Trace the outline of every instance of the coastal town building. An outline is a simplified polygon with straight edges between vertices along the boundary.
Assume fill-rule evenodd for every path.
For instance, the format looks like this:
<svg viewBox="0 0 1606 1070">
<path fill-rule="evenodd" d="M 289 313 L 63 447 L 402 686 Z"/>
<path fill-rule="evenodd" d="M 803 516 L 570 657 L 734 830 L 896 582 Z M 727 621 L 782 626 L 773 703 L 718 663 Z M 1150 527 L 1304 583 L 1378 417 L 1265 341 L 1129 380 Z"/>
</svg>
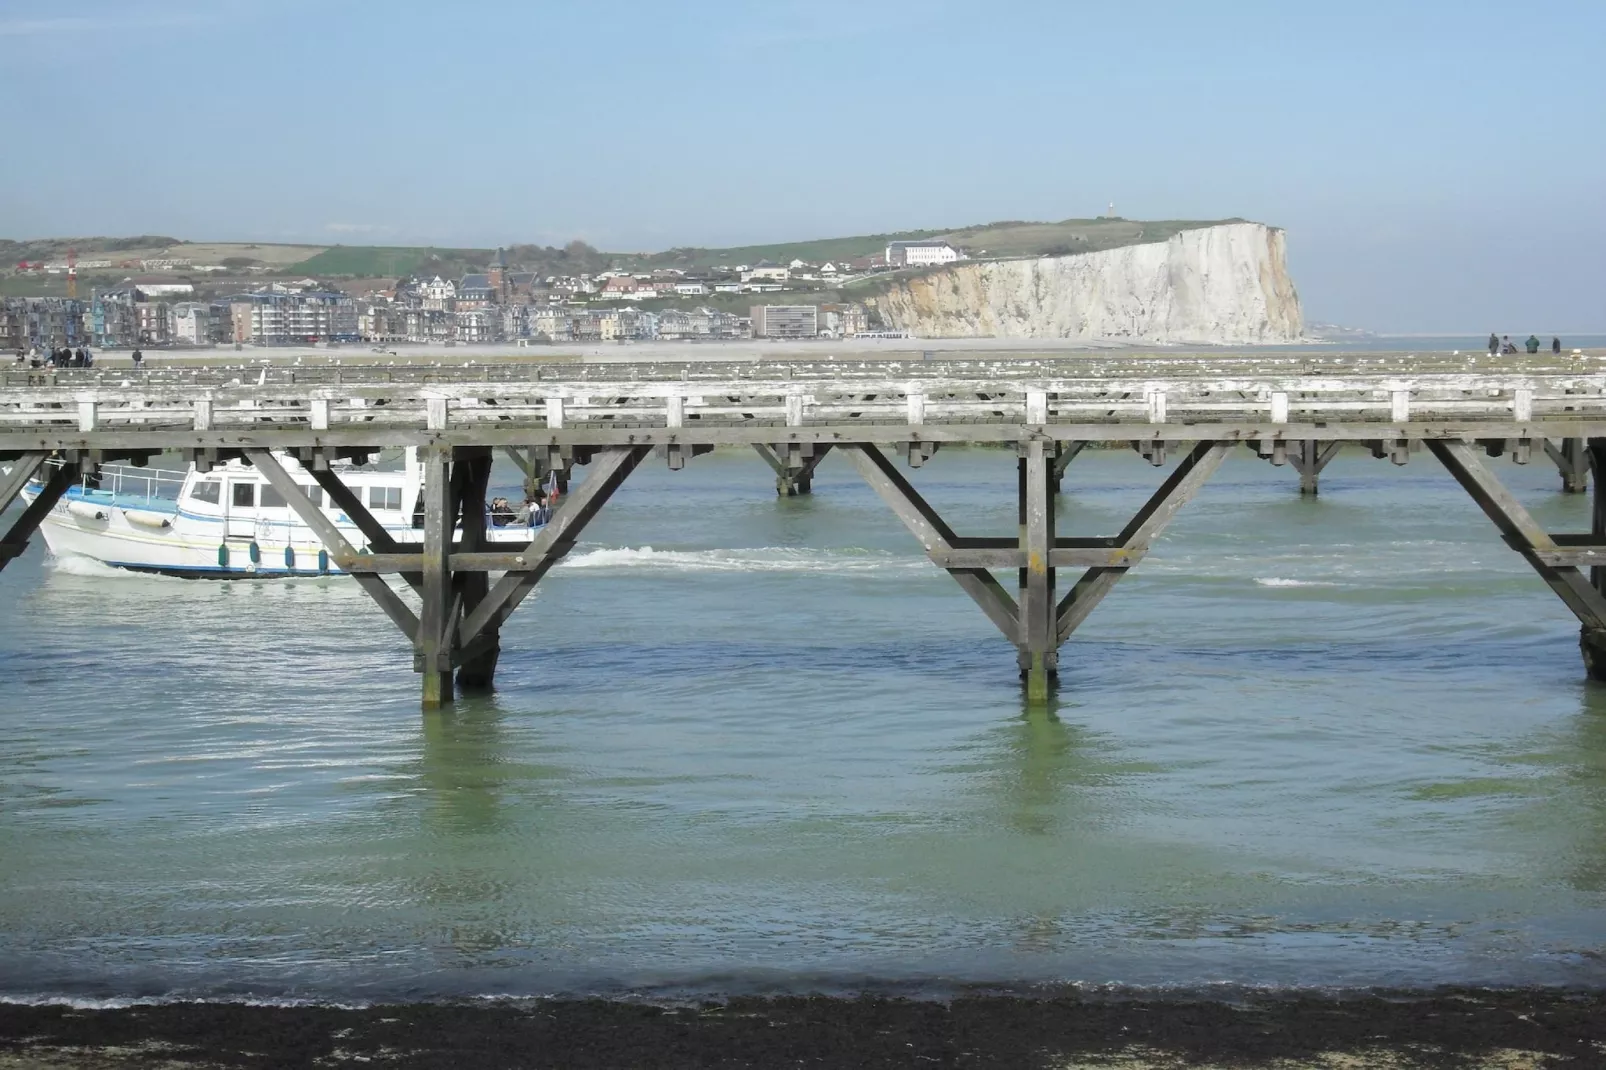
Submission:
<svg viewBox="0 0 1606 1070">
<path fill-rule="evenodd" d="M 785 282 L 790 276 L 790 269 L 784 266 L 778 265 L 768 261 L 761 261 L 756 265 L 750 268 L 743 268 L 738 273 L 742 282 L 766 281 Z"/>
<path fill-rule="evenodd" d="M 227 305 L 217 309 L 212 304 L 197 302 L 182 302 L 170 306 L 171 337 L 176 343 L 195 346 L 209 345 L 223 340 L 221 332 L 225 321 L 232 322 Z"/>
<path fill-rule="evenodd" d="M 751 308 L 752 335 L 756 338 L 812 338 L 818 336 L 818 307 L 813 305 L 758 305 Z"/>
<path fill-rule="evenodd" d="M 885 252 L 885 263 L 892 267 L 914 267 L 945 264 L 955 262 L 961 258 L 958 250 L 946 241 L 934 240 L 896 241 L 887 244 Z"/>
<path fill-rule="evenodd" d="M 7 350 L 77 346 L 88 342 L 85 326 L 86 317 L 84 303 L 72 298 L 0 298 L 0 346 Z"/>
</svg>

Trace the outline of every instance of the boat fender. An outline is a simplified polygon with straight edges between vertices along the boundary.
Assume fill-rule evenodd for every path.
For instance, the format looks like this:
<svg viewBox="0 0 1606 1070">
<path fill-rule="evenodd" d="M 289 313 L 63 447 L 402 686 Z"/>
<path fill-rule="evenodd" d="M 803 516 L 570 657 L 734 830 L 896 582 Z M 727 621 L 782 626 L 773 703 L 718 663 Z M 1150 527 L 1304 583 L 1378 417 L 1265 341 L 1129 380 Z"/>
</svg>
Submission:
<svg viewBox="0 0 1606 1070">
<path fill-rule="evenodd" d="M 317 558 L 318 564 L 318 570 L 321 575 L 327 575 L 329 571 L 329 557 L 326 549 L 319 549 Z"/>
<path fill-rule="evenodd" d="M 261 559 L 261 550 L 259 545 L 254 539 L 249 543 L 248 550 L 248 557 L 251 564 L 256 565 L 260 563 Z"/>
<path fill-rule="evenodd" d="M 292 546 L 286 545 L 283 553 L 285 568 L 292 570 L 295 568 L 295 552 Z"/>
<path fill-rule="evenodd" d="M 229 560 L 230 554 L 228 544 L 220 544 L 217 553 L 217 559 L 219 567 L 227 569 L 229 565 Z"/>
<path fill-rule="evenodd" d="M 106 513 L 102 510 L 89 503 L 78 501 L 68 502 L 67 509 L 70 515 L 81 518 L 102 521 L 106 519 Z"/>
<path fill-rule="evenodd" d="M 124 509 L 124 517 L 129 523 L 143 527 L 165 529 L 171 527 L 171 519 L 161 514 L 145 511 Z"/>
</svg>

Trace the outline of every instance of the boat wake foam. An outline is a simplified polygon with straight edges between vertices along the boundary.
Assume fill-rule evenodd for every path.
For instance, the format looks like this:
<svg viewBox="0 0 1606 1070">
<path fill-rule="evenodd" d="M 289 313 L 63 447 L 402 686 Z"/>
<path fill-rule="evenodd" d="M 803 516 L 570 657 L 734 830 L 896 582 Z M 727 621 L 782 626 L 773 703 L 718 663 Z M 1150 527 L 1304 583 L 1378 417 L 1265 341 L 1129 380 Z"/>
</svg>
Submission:
<svg viewBox="0 0 1606 1070">
<path fill-rule="evenodd" d="M 1281 588 L 1335 588 L 1342 585 L 1338 583 L 1329 581 L 1304 580 L 1276 577 L 1256 577 L 1254 581 L 1258 586 Z"/>
<path fill-rule="evenodd" d="M 587 569 L 644 570 L 670 572 L 788 572 L 867 573 L 893 571 L 930 571 L 930 563 L 921 558 L 863 549 L 840 549 L 832 551 L 778 547 L 700 550 L 692 551 L 659 550 L 649 546 L 597 549 L 573 556 L 558 567 L 568 569 Z"/>
</svg>

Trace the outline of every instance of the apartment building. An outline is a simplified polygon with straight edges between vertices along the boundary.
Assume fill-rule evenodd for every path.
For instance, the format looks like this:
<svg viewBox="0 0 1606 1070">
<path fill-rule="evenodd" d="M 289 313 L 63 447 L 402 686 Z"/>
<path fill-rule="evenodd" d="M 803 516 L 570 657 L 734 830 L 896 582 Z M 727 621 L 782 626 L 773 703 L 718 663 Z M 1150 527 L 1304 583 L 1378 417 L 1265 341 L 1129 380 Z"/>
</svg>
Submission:
<svg viewBox="0 0 1606 1070">
<path fill-rule="evenodd" d="M 756 338 L 813 338 L 819 335 L 819 309 L 813 305 L 790 306 L 786 305 L 758 305 L 751 308 L 752 335 Z"/>
</svg>

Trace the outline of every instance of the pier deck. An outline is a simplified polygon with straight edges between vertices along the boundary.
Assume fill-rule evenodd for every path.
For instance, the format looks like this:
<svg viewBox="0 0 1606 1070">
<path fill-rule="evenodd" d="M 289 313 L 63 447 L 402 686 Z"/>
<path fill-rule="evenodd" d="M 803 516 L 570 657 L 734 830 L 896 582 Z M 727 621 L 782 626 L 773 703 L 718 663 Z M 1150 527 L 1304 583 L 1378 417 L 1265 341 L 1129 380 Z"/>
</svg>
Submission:
<svg viewBox="0 0 1606 1070">
<path fill-rule="evenodd" d="M 205 366 L 134 371 L 114 369 L 0 372 L 0 461 L 13 465 L 0 482 L 0 508 L 52 459 L 62 463 L 0 542 L 0 566 L 17 555 L 70 484 L 97 465 L 179 451 L 203 469 L 236 457 L 256 465 L 412 642 L 427 706 L 449 701 L 454 688 L 491 685 L 502 624 L 637 466 L 655 454 L 675 470 L 716 446 L 752 446 L 774 470 L 780 494 L 807 493 L 814 468 L 829 451 L 840 451 L 1017 649 L 1029 699 L 1044 700 L 1057 673 L 1058 649 L 1235 447 L 1297 470 L 1302 493 L 1316 493 L 1322 468 L 1345 443 L 1401 465 L 1425 450 L 1444 465 L 1580 620 L 1583 657 L 1591 676 L 1606 680 L 1606 510 L 1597 485 L 1591 532 L 1552 535 L 1539 526 L 1483 463 L 1489 455 L 1557 464 L 1565 491 L 1581 491 L 1606 459 L 1606 362 L 1597 357 L 1431 358 L 1409 364 L 1390 356 L 1216 355 L 1157 358 L 1104 353 L 1070 358 L 566 364 L 535 362 Z M 894 457 L 918 468 L 947 443 L 1008 444 L 1018 452 L 1019 530 L 1001 538 L 959 536 L 900 473 Z M 1122 531 L 1105 539 L 1055 536 L 1055 494 L 1077 452 L 1092 443 L 1126 445 L 1171 471 Z M 425 471 L 423 542 L 395 541 L 340 481 L 333 460 L 365 460 L 394 446 L 419 448 Z M 591 469 L 526 548 L 487 549 L 482 504 L 495 449 L 507 451 L 531 480 L 566 481 L 575 465 Z M 277 464 L 274 450 L 294 454 L 368 539 L 355 548 Z M 398 576 L 422 596 L 417 614 L 384 577 Z M 1062 593 L 1056 572 L 1082 570 Z M 1013 572 L 1013 594 L 998 577 Z"/>
</svg>

